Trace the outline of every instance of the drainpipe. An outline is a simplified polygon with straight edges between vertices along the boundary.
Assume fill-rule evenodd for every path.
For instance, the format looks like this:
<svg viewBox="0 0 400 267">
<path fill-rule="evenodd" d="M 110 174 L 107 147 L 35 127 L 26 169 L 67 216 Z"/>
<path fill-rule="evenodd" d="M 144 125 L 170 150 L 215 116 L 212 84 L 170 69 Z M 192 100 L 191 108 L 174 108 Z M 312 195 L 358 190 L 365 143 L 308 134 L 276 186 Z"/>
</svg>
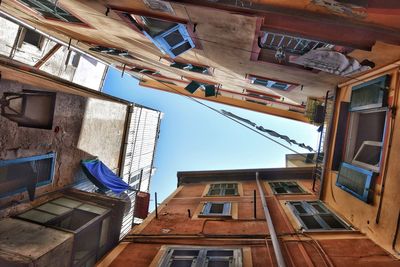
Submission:
<svg viewBox="0 0 400 267">
<path fill-rule="evenodd" d="M 278 267 L 286 267 L 285 261 L 284 261 L 279 242 L 270 214 L 265 198 L 264 192 L 262 188 L 261 184 L 259 180 L 259 174 L 260 173 L 256 172 L 256 180 L 263 208 L 271 238 L 275 256 L 277 261 Z"/>
</svg>

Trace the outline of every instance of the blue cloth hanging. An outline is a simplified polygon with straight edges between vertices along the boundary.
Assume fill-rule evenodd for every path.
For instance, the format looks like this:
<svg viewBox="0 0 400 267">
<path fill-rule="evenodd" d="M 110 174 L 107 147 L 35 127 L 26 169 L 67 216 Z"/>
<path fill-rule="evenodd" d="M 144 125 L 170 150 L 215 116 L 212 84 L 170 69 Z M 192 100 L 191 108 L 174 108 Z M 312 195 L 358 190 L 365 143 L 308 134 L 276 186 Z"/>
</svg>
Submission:
<svg viewBox="0 0 400 267">
<path fill-rule="evenodd" d="M 81 164 L 85 173 L 90 181 L 94 184 L 100 189 L 104 191 L 110 190 L 115 193 L 119 194 L 123 192 L 132 188 L 118 176 L 111 171 L 105 164 L 96 158 L 92 160 L 81 160 Z"/>
</svg>

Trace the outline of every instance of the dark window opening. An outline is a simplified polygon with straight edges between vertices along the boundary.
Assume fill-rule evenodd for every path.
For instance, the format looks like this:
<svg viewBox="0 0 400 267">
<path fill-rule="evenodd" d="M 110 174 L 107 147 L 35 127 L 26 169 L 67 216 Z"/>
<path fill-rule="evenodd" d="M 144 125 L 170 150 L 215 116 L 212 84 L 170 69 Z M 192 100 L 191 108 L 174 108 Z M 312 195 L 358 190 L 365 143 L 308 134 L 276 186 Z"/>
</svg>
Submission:
<svg viewBox="0 0 400 267">
<path fill-rule="evenodd" d="M 209 72 L 209 68 L 207 67 L 195 65 L 190 63 L 185 63 L 175 62 L 170 65 L 170 66 L 176 68 L 184 70 L 187 70 L 193 72 L 205 74 L 210 74 Z"/>
<path fill-rule="evenodd" d="M 57 5 L 57 1 L 47 0 L 17 0 L 20 2 L 32 9 L 33 9 L 38 12 L 43 16 L 46 18 L 54 19 L 67 22 L 75 23 L 84 24 L 82 21 L 77 18 L 67 11 Z"/>
<path fill-rule="evenodd" d="M 4 197 L 14 195 L 25 190 L 28 191 L 30 199 L 33 200 L 35 193 L 35 188 L 52 183 L 53 178 L 56 154 L 51 152 L 50 154 L 9 160 L 0 161 L 0 197 Z"/>
<path fill-rule="evenodd" d="M 286 181 L 281 182 L 269 182 L 269 184 L 272 190 L 275 194 L 299 194 L 306 193 L 306 191 L 301 188 L 295 181 Z"/>
<path fill-rule="evenodd" d="M 309 230 L 346 230 L 350 228 L 328 209 L 325 206 L 322 202 L 316 201 L 287 201 L 292 210 L 294 214 L 304 229 Z"/>
<path fill-rule="evenodd" d="M 234 183 L 230 184 L 211 184 L 210 187 L 209 191 L 207 195 L 210 196 L 233 196 L 238 195 L 238 185 L 237 183 Z"/>
</svg>

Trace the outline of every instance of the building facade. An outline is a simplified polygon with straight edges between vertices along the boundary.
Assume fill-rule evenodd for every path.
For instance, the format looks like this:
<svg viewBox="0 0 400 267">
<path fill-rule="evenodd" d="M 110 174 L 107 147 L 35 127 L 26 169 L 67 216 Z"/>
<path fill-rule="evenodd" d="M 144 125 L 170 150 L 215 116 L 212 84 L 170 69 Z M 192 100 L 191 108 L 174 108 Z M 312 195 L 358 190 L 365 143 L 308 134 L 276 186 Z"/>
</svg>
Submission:
<svg viewBox="0 0 400 267">
<path fill-rule="evenodd" d="M 141 198 L 136 196 L 148 195 L 151 178 L 154 172 L 154 156 L 159 133 L 162 113 L 100 92 L 107 66 L 93 58 L 69 47 L 53 37 L 42 34 L 35 29 L 17 21 L 0 18 L 2 40 L 11 41 L 14 45 L 3 44 L 0 49 L 0 112 L 0 240 L 0 266 L 92 266 L 109 251 L 137 224 L 147 215 L 146 200 L 148 205 L 149 198 Z M 82 161 L 97 159 L 114 175 L 114 179 L 122 179 L 130 189 L 118 192 L 98 186 L 83 169 Z"/>
<path fill-rule="evenodd" d="M 67 43 L 101 59 L 140 79 L 143 86 L 218 102 L 305 122 L 314 121 L 314 102 L 323 100 L 327 91 L 334 91 L 337 84 L 348 80 L 348 78 L 294 64 L 289 58 L 303 55 L 315 49 L 332 49 L 361 62 L 366 59 L 374 62 L 377 68 L 399 59 L 400 53 L 399 21 L 398 16 L 399 4 L 393 1 L 382 3 L 366 1 L 349 1 L 345 3 L 338 1 L 277 1 L 273 0 L 253 1 L 241 1 L 240 5 L 235 1 L 200 1 L 182 0 L 166 1 L 154 0 L 132 1 L 82 1 L 64 0 L 60 1 L 4 0 L 0 7 L 3 16 L 10 15 L 32 24 L 35 28 L 55 36 Z"/>
<path fill-rule="evenodd" d="M 312 189 L 312 168 L 308 167 L 295 168 L 180 172 L 178 172 L 178 188 L 141 225 L 136 228 L 111 252 L 96 265 L 99 266 L 278 266 L 399 266 L 399 261 L 391 254 L 375 243 L 351 223 L 350 218 L 346 217 L 327 202 L 321 201 Z M 279 245 L 278 254 L 273 240 L 274 231 Z M 277 254 L 281 255 L 284 265 L 278 263 Z M 273 229 L 267 224 L 266 217 L 272 220 Z M 264 196 L 266 204 L 262 201 Z"/>
</svg>

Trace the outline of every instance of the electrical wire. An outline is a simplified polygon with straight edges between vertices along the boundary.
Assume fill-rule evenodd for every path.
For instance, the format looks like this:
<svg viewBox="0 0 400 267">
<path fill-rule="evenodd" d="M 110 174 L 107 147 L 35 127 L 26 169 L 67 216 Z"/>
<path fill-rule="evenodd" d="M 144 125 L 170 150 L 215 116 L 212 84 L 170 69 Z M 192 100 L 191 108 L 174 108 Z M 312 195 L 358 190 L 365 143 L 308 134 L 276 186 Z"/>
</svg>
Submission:
<svg viewBox="0 0 400 267">
<path fill-rule="evenodd" d="M 257 131 L 249 126 L 243 123 L 238 120 L 231 117 L 225 114 L 221 111 L 206 104 L 188 95 L 184 94 L 180 91 L 174 88 L 168 84 L 163 82 L 162 80 L 157 81 L 170 89 L 174 91 L 179 95 L 188 99 L 209 109 L 217 113 L 222 116 L 231 120 L 256 133 L 283 147 L 291 151 L 296 154 L 300 155 L 305 158 L 308 158 L 301 153 L 296 151 L 288 146 L 281 143 L 262 133 Z M 153 79 L 149 74 L 143 73 L 143 75 Z"/>
</svg>

